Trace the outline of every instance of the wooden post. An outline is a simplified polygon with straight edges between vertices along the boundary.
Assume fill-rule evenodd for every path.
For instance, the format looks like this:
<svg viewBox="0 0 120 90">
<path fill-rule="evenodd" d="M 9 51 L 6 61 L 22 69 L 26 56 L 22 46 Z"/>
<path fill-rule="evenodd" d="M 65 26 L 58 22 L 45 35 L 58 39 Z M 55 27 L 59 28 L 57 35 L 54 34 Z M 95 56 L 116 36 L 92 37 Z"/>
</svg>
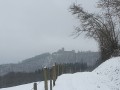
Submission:
<svg viewBox="0 0 120 90">
<path fill-rule="evenodd" d="M 58 76 L 58 66 L 59 65 L 55 64 L 56 72 L 56 80 Z"/>
<path fill-rule="evenodd" d="M 45 90 L 48 90 L 48 80 L 47 82 L 48 78 L 47 75 L 48 75 L 46 66 L 44 69 L 44 84 Z"/>
<path fill-rule="evenodd" d="M 62 65 L 62 74 L 64 74 L 64 65 Z"/>
<path fill-rule="evenodd" d="M 34 90 L 37 90 L 37 83 L 34 83 Z"/>
<path fill-rule="evenodd" d="M 61 75 L 60 74 L 60 69 L 58 64 L 57 66 L 57 76 Z"/>
<path fill-rule="evenodd" d="M 57 64 L 55 62 L 55 82 L 57 78 Z"/>
<path fill-rule="evenodd" d="M 60 63 L 59 68 L 59 73 L 61 76 L 62 72 L 62 68 Z"/>
<path fill-rule="evenodd" d="M 53 86 L 55 86 L 55 67 L 54 65 L 52 69 L 53 73 L 52 76 L 53 74 Z"/>
<path fill-rule="evenodd" d="M 53 86 L 55 86 L 55 82 L 57 77 L 56 76 L 56 64 L 55 64 L 52 69 L 54 70 L 52 70 L 53 72 Z"/>
<path fill-rule="evenodd" d="M 52 69 L 50 69 L 50 90 L 52 90 Z"/>
</svg>

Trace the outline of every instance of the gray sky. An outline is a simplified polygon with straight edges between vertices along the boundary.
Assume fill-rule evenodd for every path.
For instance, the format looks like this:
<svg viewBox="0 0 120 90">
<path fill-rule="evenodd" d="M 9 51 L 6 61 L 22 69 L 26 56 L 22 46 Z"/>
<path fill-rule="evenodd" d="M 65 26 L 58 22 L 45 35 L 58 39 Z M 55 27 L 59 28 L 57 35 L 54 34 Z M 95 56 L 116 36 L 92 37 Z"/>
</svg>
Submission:
<svg viewBox="0 0 120 90">
<path fill-rule="evenodd" d="M 69 36 L 73 31 L 75 25 L 76 27 L 78 23 L 74 16 L 73 17 L 69 11 L 69 7 L 72 3 L 77 1 L 73 0 L 0 0 L 0 64 L 5 63 L 10 63 L 14 62 L 15 63 L 30 57 L 46 52 L 53 52 L 63 47 L 67 50 L 73 50 L 85 51 L 89 50 L 93 51 L 97 51 L 98 49 L 97 43 L 93 40 L 84 38 L 84 35 L 83 35 L 76 39 L 72 39 L 74 38 Z M 95 7 L 95 1 L 98 1 L 96 0 L 90 0 L 90 2 L 87 1 L 89 0 L 78 0 L 82 5 L 84 7 L 89 11 L 92 12 L 96 10 Z"/>
</svg>

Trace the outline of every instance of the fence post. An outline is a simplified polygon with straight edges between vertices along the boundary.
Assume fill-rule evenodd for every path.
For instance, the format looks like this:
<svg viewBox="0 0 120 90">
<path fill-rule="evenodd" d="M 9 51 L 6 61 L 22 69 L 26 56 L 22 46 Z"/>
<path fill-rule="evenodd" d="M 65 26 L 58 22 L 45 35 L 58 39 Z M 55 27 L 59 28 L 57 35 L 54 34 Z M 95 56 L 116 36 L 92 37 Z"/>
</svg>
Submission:
<svg viewBox="0 0 120 90">
<path fill-rule="evenodd" d="M 60 68 L 58 64 L 57 66 L 57 76 L 61 75 L 60 74 Z"/>
<path fill-rule="evenodd" d="M 50 90 L 52 90 L 52 69 L 50 69 Z"/>
<path fill-rule="evenodd" d="M 64 74 L 64 65 L 62 65 L 62 74 Z"/>
<path fill-rule="evenodd" d="M 37 83 L 34 83 L 34 90 L 37 90 Z"/>
<path fill-rule="evenodd" d="M 58 75 L 57 74 L 57 70 L 58 72 L 57 68 L 57 64 L 55 62 L 55 82 L 56 80 Z"/>
<path fill-rule="evenodd" d="M 48 78 L 47 76 L 48 74 L 46 66 L 44 69 L 44 84 L 45 90 L 48 90 L 48 80 L 47 82 Z"/>
<path fill-rule="evenodd" d="M 53 86 L 55 86 L 56 76 L 56 64 L 55 64 L 52 69 L 54 70 L 52 70 L 53 72 Z"/>
<path fill-rule="evenodd" d="M 59 75 L 63 74 L 62 73 L 62 65 L 60 63 L 59 68 Z"/>
</svg>

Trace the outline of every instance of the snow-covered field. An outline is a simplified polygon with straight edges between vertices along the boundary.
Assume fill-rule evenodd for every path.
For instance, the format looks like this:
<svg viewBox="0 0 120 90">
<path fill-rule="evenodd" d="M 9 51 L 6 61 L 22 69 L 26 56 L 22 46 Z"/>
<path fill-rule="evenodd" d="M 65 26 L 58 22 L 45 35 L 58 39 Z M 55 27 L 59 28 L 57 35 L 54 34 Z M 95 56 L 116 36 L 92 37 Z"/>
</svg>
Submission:
<svg viewBox="0 0 120 90">
<path fill-rule="evenodd" d="M 82 72 L 84 73 L 79 72 L 74 74 L 66 74 L 59 76 L 56 82 L 56 84 L 53 89 L 54 90 L 120 90 L 120 57 L 115 57 L 117 58 L 112 58 L 108 60 L 102 64 L 92 72 Z M 0 90 L 32 90 L 33 84 L 33 83 L 30 84 L 22 85 L 14 87 L 9 88 L 5 88 L 1 89 Z M 38 82 L 38 90 L 44 90 L 44 82 L 40 82 L 39 84 Z"/>
</svg>

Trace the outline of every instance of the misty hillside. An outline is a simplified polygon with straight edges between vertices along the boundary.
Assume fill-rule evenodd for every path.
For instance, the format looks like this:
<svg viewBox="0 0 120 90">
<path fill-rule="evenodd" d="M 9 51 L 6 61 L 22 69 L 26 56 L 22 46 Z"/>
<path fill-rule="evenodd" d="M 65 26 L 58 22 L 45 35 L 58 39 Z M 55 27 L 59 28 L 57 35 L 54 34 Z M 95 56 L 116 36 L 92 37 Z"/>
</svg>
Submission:
<svg viewBox="0 0 120 90">
<path fill-rule="evenodd" d="M 50 53 L 46 53 L 39 55 L 36 56 L 22 61 L 22 62 L 15 64 L 8 64 L 0 65 L 0 76 L 3 75 L 4 75 L 10 72 L 33 72 L 39 69 L 41 69 L 46 66 L 49 67 L 50 67 L 55 63 L 61 64 L 64 63 L 77 63 L 75 62 L 83 63 L 87 63 L 88 66 L 94 65 L 96 61 L 97 61 L 99 57 L 99 53 L 97 52 L 75 52 L 74 50 L 72 51 L 66 51 L 63 49 L 59 50 L 58 51 L 51 54 Z"/>
</svg>

